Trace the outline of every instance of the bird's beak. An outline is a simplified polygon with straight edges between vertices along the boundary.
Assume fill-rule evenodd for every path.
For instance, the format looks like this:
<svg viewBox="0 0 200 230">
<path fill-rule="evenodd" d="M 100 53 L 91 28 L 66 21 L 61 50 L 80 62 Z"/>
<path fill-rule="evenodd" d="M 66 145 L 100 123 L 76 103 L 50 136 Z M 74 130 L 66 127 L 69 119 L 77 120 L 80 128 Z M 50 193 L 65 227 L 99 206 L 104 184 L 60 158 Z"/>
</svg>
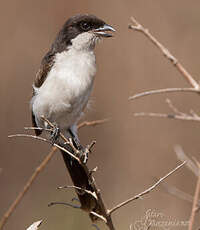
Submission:
<svg viewBox="0 0 200 230">
<path fill-rule="evenodd" d="M 113 35 L 109 33 L 108 32 L 108 31 L 115 32 L 115 30 L 112 26 L 105 24 L 104 26 L 94 30 L 94 33 L 99 36 L 102 37 L 112 37 Z"/>
</svg>

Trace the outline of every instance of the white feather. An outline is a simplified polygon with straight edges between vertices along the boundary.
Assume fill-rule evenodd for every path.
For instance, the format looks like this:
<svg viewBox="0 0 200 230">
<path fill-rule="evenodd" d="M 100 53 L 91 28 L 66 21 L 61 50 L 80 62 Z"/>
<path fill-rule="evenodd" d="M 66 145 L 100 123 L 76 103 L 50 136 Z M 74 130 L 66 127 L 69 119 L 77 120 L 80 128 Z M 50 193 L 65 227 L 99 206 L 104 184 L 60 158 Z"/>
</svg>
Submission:
<svg viewBox="0 0 200 230">
<path fill-rule="evenodd" d="M 93 50 L 95 41 L 94 36 L 90 33 L 85 33 L 78 35 L 73 41 L 72 39 L 72 44 L 67 51 L 63 51 L 62 53 L 57 53 L 56 55 L 54 64 L 41 88 L 35 88 L 36 95 L 33 98 L 31 102 L 34 115 L 35 115 L 37 124 L 40 127 L 45 127 L 41 119 L 40 119 L 42 115 L 60 127 L 61 131 L 63 131 L 72 126 L 77 122 L 82 112 L 88 101 L 89 96 L 92 88 L 94 77 L 96 71 L 95 56 Z"/>
</svg>

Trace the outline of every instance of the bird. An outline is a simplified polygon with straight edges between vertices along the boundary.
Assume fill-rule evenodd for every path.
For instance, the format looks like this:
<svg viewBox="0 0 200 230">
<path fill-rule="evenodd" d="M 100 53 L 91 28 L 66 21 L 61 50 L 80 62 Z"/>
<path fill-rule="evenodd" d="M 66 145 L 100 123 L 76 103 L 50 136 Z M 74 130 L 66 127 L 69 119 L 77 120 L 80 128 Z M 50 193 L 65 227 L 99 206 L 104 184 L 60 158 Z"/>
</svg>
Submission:
<svg viewBox="0 0 200 230">
<path fill-rule="evenodd" d="M 61 29 L 58 33 L 50 49 L 42 59 L 40 67 L 33 84 L 33 94 L 30 103 L 32 114 L 32 124 L 35 129 L 35 133 L 37 136 L 41 134 L 43 130 L 49 128 L 48 123 L 44 121 L 43 116 L 56 126 L 54 135 L 55 140 L 58 133 L 56 131 L 62 132 L 65 137 L 72 139 L 77 148 L 82 149 L 77 131 L 77 124 L 80 119 L 87 105 L 93 87 L 96 70 L 96 63 L 94 49 L 96 44 L 103 38 L 107 38 L 112 37 L 115 30 L 112 26 L 106 23 L 94 15 L 86 14 L 80 14 L 71 17 L 66 21 Z M 71 159 L 73 158 L 61 150 L 65 164 L 68 170 L 74 185 L 89 191 L 94 192 L 84 169 L 79 162 Z M 100 209 L 98 203 L 93 196 L 84 191 L 76 190 L 80 203 L 80 208 L 90 213 L 91 211 L 100 213 Z M 96 221 L 97 217 L 90 215 L 92 221 Z"/>
</svg>

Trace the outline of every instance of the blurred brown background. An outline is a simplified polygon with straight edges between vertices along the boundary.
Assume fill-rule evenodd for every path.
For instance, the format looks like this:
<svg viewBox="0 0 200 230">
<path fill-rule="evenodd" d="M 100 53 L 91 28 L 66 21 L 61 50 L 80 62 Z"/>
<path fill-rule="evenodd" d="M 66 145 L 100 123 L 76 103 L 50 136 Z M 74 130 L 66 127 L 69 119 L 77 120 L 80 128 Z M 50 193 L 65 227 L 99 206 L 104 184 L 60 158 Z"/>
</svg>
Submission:
<svg viewBox="0 0 200 230">
<path fill-rule="evenodd" d="M 137 118 L 133 116 L 133 112 L 170 112 L 164 100 L 169 97 L 179 109 L 186 112 L 192 109 L 199 113 L 199 97 L 191 94 L 176 94 L 146 97 L 135 101 L 128 101 L 129 96 L 145 90 L 169 87 L 187 87 L 188 85 L 176 70 L 144 36 L 138 33 L 127 29 L 130 16 L 134 16 L 171 50 L 172 52 L 198 80 L 200 67 L 199 63 L 200 19 L 200 1 L 177 0 L 171 1 L 151 0 L 147 1 L 143 0 L 78 1 L 50 0 L 34 1 L 24 0 L 0 1 L 0 26 L 1 30 L 0 43 L 0 64 L 1 68 L 0 87 L 0 110 L 1 144 L 0 166 L 3 170 L 0 176 L 0 217 L 6 211 L 34 170 L 50 150 L 50 145 L 31 139 L 20 138 L 8 139 L 8 134 L 25 133 L 22 127 L 31 126 L 29 106 L 32 83 L 43 55 L 47 52 L 57 32 L 68 17 L 78 13 L 93 13 L 115 27 L 117 31 L 113 39 L 107 39 L 96 47 L 98 70 L 92 97 L 92 104 L 84 119 L 89 120 L 101 119 L 110 117 L 112 121 L 97 127 L 86 127 L 79 132 L 82 143 L 86 144 L 95 138 L 97 142 L 94 153 L 90 157 L 89 164 L 91 168 L 98 166 L 99 170 L 96 174 L 96 179 L 108 207 L 112 206 L 142 191 L 154 182 L 154 178 L 162 176 L 178 164 L 173 148 L 175 144 L 181 144 L 186 153 L 199 159 L 199 123 L 152 118 Z M 71 183 L 60 154 L 58 152 L 51 162 L 41 174 L 5 226 L 5 230 L 18 229 L 24 229 L 36 220 L 45 219 L 42 230 L 65 229 L 92 229 L 88 216 L 80 211 L 63 206 L 47 207 L 48 203 L 52 201 L 64 201 L 68 202 L 76 195 L 71 191 L 58 191 L 55 187 Z M 164 213 L 167 218 L 179 220 L 188 220 L 192 205 L 157 189 L 142 200 L 136 201 L 113 215 L 114 222 L 117 229 L 128 229 L 130 224 L 143 217 L 148 209 Z M 184 168 L 166 180 L 171 184 L 192 195 L 195 189 L 196 179 L 191 172 Z M 100 223 L 100 230 L 107 228 Z"/>
</svg>

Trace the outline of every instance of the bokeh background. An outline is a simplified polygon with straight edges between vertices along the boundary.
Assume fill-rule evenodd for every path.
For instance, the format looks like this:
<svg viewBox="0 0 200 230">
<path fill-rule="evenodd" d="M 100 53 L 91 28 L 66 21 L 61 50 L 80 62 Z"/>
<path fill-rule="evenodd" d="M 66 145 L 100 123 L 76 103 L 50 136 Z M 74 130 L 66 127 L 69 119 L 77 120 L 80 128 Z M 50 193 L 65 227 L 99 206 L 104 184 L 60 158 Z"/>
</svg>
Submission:
<svg viewBox="0 0 200 230">
<path fill-rule="evenodd" d="M 198 81 L 200 68 L 199 62 L 200 20 L 200 1 L 175 0 L 171 1 L 151 0 L 136 0 L 84 1 L 44 0 L 40 1 L 20 0 L 0 1 L 0 26 L 1 30 L 0 43 L 0 124 L 1 130 L 0 147 L 0 166 L 3 170 L 0 175 L 0 217 L 6 211 L 34 170 L 50 150 L 50 145 L 31 139 L 20 138 L 8 139 L 8 134 L 25 133 L 24 126 L 31 126 L 29 105 L 32 83 L 43 56 L 48 50 L 58 31 L 67 18 L 78 13 L 93 13 L 115 27 L 117 31 L 114 38 L 103 41 L 96 49 L 98 70 L 90 108 L 83 119 L 88 120 L 111 118 L 108 123 L 95 127 L 86 127 L 80 131 L 80 138 L 83 144 L 88 144 L 92 139 L 98 140 L 95 149 L 88 162 L 91 168 L 98 166 L 96 178 L 108 208 L 142 191 L 155 182 L 154 178 L 162 176 L 173 168 L 179 163 L 173 149 L 176 144 L 182 145 L 186 153 L 199 159 L 199 123 L 153 118 L 140 118 L 132 116 L 134 112 L 170 112 L 164 100 L 169 97 L 181 111 L 187 112 L 192 109 L 199 113 L 199 97 L 193 94 L 184 93 L 151 96 L 132 101 L 127 101 L 129 96 L 145 90 L 169 87 L 188 87 L 187 83 L 177 71 L 147 39 L 141 34 L 128 30 L 127 26 L 132 15 L 148 28 L 162 43 L 166 45 L 193 75 Z M 52 201 L 63 201 L 68 202 L 76 195 L 72 190 L 58 191 L 56 187 L 72 183 L 59 153 L 57 153 L 35 182 L 5 226 L 5 230 L 18 229 L 25 229 L 33 222 L 43 218 L 45 223 L 41 226 L 41 230 L 66 229 L 93 229 L 86 213 L 63 206 L 47 207 L 48 203 Z M 138 200 L 117 212 L 112 216 L 117 229 L 128 229 L 130 224 L 144 217 L 147 210 L 151 209 L 158 213 L 164 213 L 165 219 L 178 220 L 188 220 L 191 209 L 191 204 L 176 198 L 157 188 L 142 200 Z M 184 168 L 168 178 L 167 182 L 192 195 L 194 194 L 196 179 L 191 172 Z M 107 228 L 100 223 L 100 230 Z M 185 227 L 177 227 L 173 229 L 182 229 Z"/>
</svg>

